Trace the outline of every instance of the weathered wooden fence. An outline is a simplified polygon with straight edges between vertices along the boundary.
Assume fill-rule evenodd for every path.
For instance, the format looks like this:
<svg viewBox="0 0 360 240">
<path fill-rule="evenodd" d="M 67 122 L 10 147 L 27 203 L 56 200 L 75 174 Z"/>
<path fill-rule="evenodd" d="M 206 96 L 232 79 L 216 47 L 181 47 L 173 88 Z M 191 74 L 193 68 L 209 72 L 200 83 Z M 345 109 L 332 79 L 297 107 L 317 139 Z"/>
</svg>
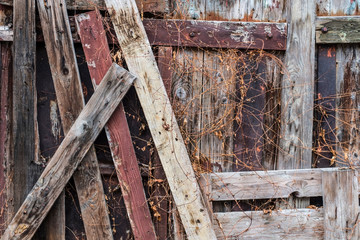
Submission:
<svg viewBox="0 0 360 240">
<path fill-rule="evenodd" d="M 277 0 L 217 1 L 173 0 L 136 1 L 140 14 L 136 11 L 135 1 L 37 0 L 0 0 L 1 75 L 0 128 L 0 152 L 2 164 L 0 168 L 1 201 L 3 208 L 0 218 L 4 228 L 11 222 L 3 238 L 32 237 L 58 195 L 60 196 L 34 238 L 61 239 L 106 239 L 132 237 L 136 239 L 184 239 L 186 234 L 188 239 L 229 239 L 359 239 L 359 192 L 357 167 L 359 163 L 359 67 L 360 17 L 357 17 L 360 2 L 349 0 Z M 110 67 L 113 60 L 126 66 L 139 79 L 107 124 L 105 132 L 109 143 L 108 155 L 98 145 L 108 145 L 105 136 L 92 148 L 73 176 L 76 193 L 69 184 L 65 193 L 59 193 L 72 174 L 68 171 L 48 205 L 34 204 L 54 191 L 42 187 L 47 184 L 49 169 L 54 159 L 49 160 L 74 122 L 92 91 L 91 83 L 96 87 Z M 15 214 L 30 191 L 22 211 Z M 35 16 L 36 2 L 40 21 Z M 115 192 L 118 184 L 122 195 Z M 196 177 L 203 192 L 201 196 Z"/>
</svg>

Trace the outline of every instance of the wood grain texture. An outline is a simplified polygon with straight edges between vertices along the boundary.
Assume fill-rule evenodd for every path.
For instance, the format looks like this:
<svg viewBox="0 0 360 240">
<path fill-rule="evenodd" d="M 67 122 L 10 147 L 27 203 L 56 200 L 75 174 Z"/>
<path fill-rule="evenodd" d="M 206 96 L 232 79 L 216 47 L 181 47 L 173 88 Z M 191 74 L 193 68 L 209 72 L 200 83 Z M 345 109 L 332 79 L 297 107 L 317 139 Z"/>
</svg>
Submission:
<svg viewBox="0 0 360 240">
<path fill-rule="evenodd" d="M 313 1 L 307 1 L 298 0 L 287 2 L 287 13 L 288 31 L 287 48 L 284 62 L 285 66 L 286 72 L 282 80 L 281 105 L 281 124 L 279 144 L 279 152 L 277 162 L 277 169 L 285 169 L 310 168 L 312 163 L 312 143 L 313 121 L 313 110 L 314 100 L 313 96 L 314 86 L 315 42 L 315 34 L 313 26 L 315 19 L 315 5 Z M 305 207 L 309 204 L 309 200 L 297 201 L 297 207 Z"/>
<path fill-rule="evenodd" d="M 5 229 L 6 224 L 12 216 L 10 214 L 14 211 L 10 205 L 6 203 L 10 200 L 7 195 L 12 192 L 8 192 L 9 188 L 11 176 L 8 175 L 8 165 L 10 161 L 9 156 L 10 148 L 9 144 L 10 116 L 10 90 L 12 66 L 11 63 L 11 43 L 0 43 L 0 72 L 1 76 L 0 81 L 0 187 L 1 191 L 0 200 L 0 205 L 2 213 L 0 215 L 0 225 L 5 227 L 0 227 L 0 234 L 2 234 Z"/>
<path fill-rule="evenodd" d="M 350 239 L 352 240 L 359 239 L 359 202 L 358 179 L 358 172 L 354 170 L 330 170 L 322 172 L 322 184 L 324 208 L 324 223 L 325 239 Z"/>
<path fill-rule="evenodd" d="M 33 188 L 9 225 L 1 239 L 3 240 L 18 239 L 31 239 L 36 230 L 65 186 L 88 151 L 102 129 L 136 78 L 124 69 L 114 63 L 105 76 L 104 79 L 74 123 L 63 141 L 43 172 Z"/>
<path fill-rule="evenodd" d="M 8 173 L 12 178 L 11 187 L 13 192 L 8 197 L 14 201 L 9 203 L 13 206 L 15 212 L 20 207 L 26 196 L 30 191 L 43 170 L 38 160 L 38 142 L 36 100 L 36 79 L 35 74 L 36 60 L 35 5 L 35 0 L 27 0 L 26 2 L 22 1 L 14 1 L 14 31 L 13 54 L 13 77 L 10 97 L 12 109 L 10 137 L 10 156 L 8 166 Z M 13 216 L 14 212 L 9 215 Z"/>
<path fill-rule="evenodd" d="M 318 17 L 316 23 L 316 43 L 320 44 L 331 43 L 360 43 L 360 34 L 359 30 L 360 24 L 360 16 L 348 16 L 346 17 Z"/>
<path fill-rule="evenodd" d="M 81 83 L 70 29 L 66 7 L 64 0 L 53 0 L 45 2 L 41 0 L 37 0 L 38 8 L 47 51 L 53 80 L 54 84 L 64 133 L 66 134 L 81 111 L 84 106 L 84 101 Z M 92 148 L 78 168 L 74 175 L 75 183 L 79 199 L 82 216 L 84 223 L 87 239 L 112 239 L 112 234 L 104 192 L 95 150 Z"/>
<path fill-rule="evenodd" d="M 314 240 L 323 239 L 324 233 L 323 225 L 324 219 L 324 214 L 322 210 L 304 209 L 298 209 L 296 210 L 291 210 L 273 211 L 270 213 L 265 213 L 261 211 L 252 211 L 224 213 L 215 213 L 215 219 L 219 222 L 219 226 L 216 227 L 216 232 L 218 239 L 236 240 L 237 239 L 254 239 L 252 240 L 263 239 L 279 240 L 282 239 L 310 239 Z"/>
<path fill-rule="evenodd" d="M 139 98 L 163 167 L 179 213 L 187 234 L 188 239 L 216 239 L 209 214 L 206 210 L 196 178 L 183 140 L 158 69 L 137 8 L 133 0 L 120 1 L 112 0 L 107 0 L 106 4 L 114 25 L 118 39 L 124 55 L 125 59 L 130 71 L 137 75 L 138 79 L 135 83 L 135 88 Z"/>
<path fill-rule="evenodd" d="M 119 106 L 115 111 L 106 126 L 106 132 L 117 175 L 126 207 L 133 233 L 135 239 L 140 239 L 155 240 L 156 236 L 155 232 L 143 187 L 142 180 L 130 133 L 122 103 Z M 93 11 L 75 16 L 82 44 L 93 85 L 95 89 L 111 66 L 112 62 L 110 51 L 106 37 L 106 33 L 102 24 L 102 18 L 99 12 Z"/>
</svg>

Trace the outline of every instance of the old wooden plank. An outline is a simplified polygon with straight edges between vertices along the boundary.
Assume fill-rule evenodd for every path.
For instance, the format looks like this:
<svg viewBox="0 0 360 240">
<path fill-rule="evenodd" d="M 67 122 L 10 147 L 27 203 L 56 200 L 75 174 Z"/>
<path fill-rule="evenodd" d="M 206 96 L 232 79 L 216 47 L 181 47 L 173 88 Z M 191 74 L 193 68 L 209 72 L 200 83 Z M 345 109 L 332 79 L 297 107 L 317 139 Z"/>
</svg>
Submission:
<svg viewBox="0 0 360 240">
<path fill-rule="evenodd" d="M 11 43 L 0 43 L 0 72 L 1 76 L 0 81 L 0 192 L 1 190 L 0 199 L 0 225 L 4 227 L 0 227 L 0 234 L 2 234 L 5 229 L 6 222 L 9 221 L 12 216 L 8 214 L 14 212 L 11 205 L 7 203 L 11 200 L 7 198 L 8 193 L 11 176 L 9 176 L 7 171 L 8 169 L 10 145 L 9 145 L 10 115 L 10 95 L 11 95 L 9 91 L 11 83 L 11 75 L 12 70 L 11 61 Z"/>
<path fill-rule="evenodd" d="M 38 8 L 47 51 L 53 80 L 58 102 L 60 115 L 64 133 L 66 134 L 81 111 L 84 105 L 83 93 L 72 40 L 66 7 L 64 0 L 53 0 L 45 2 L 41 0 L 38 0 Z M 112 234 L 104 192 L 95 150 L 92 148 L 87 155 L 74 175 L 75 183 L 80 203 L 81 211 L 86 233 L 88 239 L 112 239 Z"/>
<path fill-rule="evenodd" d="M 324 223 L 325 239 L 359 239 L 359 208 L 358 175 L 358 171 L 349 169 L 351 170 L 330 170 L 322 172 L 322 185 L 323 193 L 324 215 Z"/>
<path fill-rule="evenodd" d="M 201 47 L 226 48 L 259 49 L 286 50 L 286 34 L 287 36 L 286 24 L 282 23 L 269 23 L 247 22 L 206 21 L 199 20 L 195 21 L 173 20 L 147 19 L 144 24 L 149 40 L 152 45 L 174 46 Z"/>
<path fill-rule="evenodd" d="M 169 11 L 169 1 L 167 0 L 136 0 L 137 5 L 139 9 L 143 12 L 162 13 L 168 13 Z M 106 9 L 105 5 L 104 0 L 66 0 L 67 8 L 69 10 L 93 10 L 95 9 L 104 10 Z M 14 0 L 0 0 L 0 5 L 12 6 Z"/>
<path fill-rule="evenodd" d="M 122 103 L 118 107 L 105 127 L 117 175 L 121 188 L 128 215 L 133 233 L 135 239 L 142 239 L 155 240 L 156 236 L 155 232 L 143 187 L 142 180 L 130 133 Z M 102 18 L 99 12 L 94 11 L 82 14 L 76 16 L 76 20 L 87 63 L 94 88 L 100 83 L 106 72 L 111 67 L 112 61 L 110 51 L 106 37 L 106 33 L 102 24 Z"/>
<path fill-rule="evenodd" d="M 299 209 L 295 210 L 290 210 L 274 211 L 267 213 L 260 211 L 254 211 L 223 213 L 215 213 L 215 217 L 220 225 L 216 227 L 216 232 L 218 239 L 229 239 L 233 240 L 238 239 L 272 239 L 276 240 L 285 239 L 311 239 L 315 240 L 319 239 L 323 239 L 324 233 L 323 225 L 324 219 L 324 214 L 322 210 L 306 209 Z"/>
<path fill-rule="evenodd" d="M 317 12 L 318 16 L 339 16 L 352 15 L 356 15 L 359 13 L 358 10 L 358 4 L 360 4 L 356 1 L 350 0 L 340 0 L 342 1 L 334 0 L 318 0 L 316 1 L 317 5 Z"/>
<path fill-rule="evenodd" d="M 168 98 L 148 40 L 139 14 L 134 0 L 117 1 L 115 0 L 107 0 L 106 4 L 114 25 L 118 39 L 124 55 L 127 64 L 130 70 L 139 77 L 135 83 L 135 87 L 151 132 L 172 193 L 183 224 L 189 239 L 216 239 L 209 215 L 204 204 L 198 184 L 182 137 Z"/>
<path fill-rule="evenodd" d="M 336 114 L 336 135 L 337 145 L 336 149 L 337 151 L 336 166 L 351 166 L 360 164 L 360 154 L 359 149 L 360 143 L 360 139 L 359 126 L 360 128 L 359 114 L 360 96 L 359 92 L 360 88 L 359 67 L 360 65 L 358 61 L 360 54 L 360 49 L 357 45 L 351 46 L 342 45 L 337 46 L 336 55 Z"/>
<path fill-rule="evenodd" d="M 81 161 L 85 156 L 105 124 L 111 116 L 133 82 L 135 77 L 124 69 L 115 64 L 113 64 L 87 104 L 76 120 L 56 152 L 44 170 L 40 177 L 13 219 L 10 223 L 1 239 L 3 240 L 18 239 L 31 239 L 36 230 L 67 183 L 75 171 Z"/>
<path fill-rule="evenodd" d="M 316 135 L 315 138 L 316 140 L 314 153 L 316 154 L 314 157 L 313 164 L 318 167 L 323 167 L 334 166 L 336 159 L 336 131 L 335 126 L 336 118 L 335 120 L 336 111 L 335 113 L 336 101 L 336 49 L 334 45 L 327 46 L 327 45 L 318 46 L 318 58 L 317 71 L 315 115 L 315 123 L 314 127 Z"/>
<path fill-rule="evenodd" d="M 35 0 L 29 0 L 24 3 L 24 1 L 14 1 L 14 31 L 13 54 L 13 77 L 10 98 L 12 102 L 10 136 L 10 156 L 7 170 L 12 179 L 11 184 L 12 194 L 7 197 L 14 200 L 9 204 L 13 206 L 15 212 L 20 207 L 26 196 L 29 193 L 43 169 L 37 158 L 38 150 L 38 142 L 36 102 L 36 80 L 35 71 L 36 61 L 35 10 Z M 9 215 L 13 216 L 14 212 Z"/>
<path fill-rule="evenodd" d="M 210 199 L 214 201 L 238 200 L 257 199 L 286 198 L 293 194 L 299 197 L 307 197 L 320 196 L 322 195 L 321 184 L 321 169 L 301 169 L 297 170 L 284 170 L 240 172 L 218 173 L 211 174 L 211 190 Z"/>
<path fill-rule="evenodd" d="M 360 43 L 360 31 L 358 30 L 360 27 L 360 16 L 348 16 L 346 17 L 318 17 L 316 23 L 316 43 L 322 44 L 327 43 Z"/>
<path fill-rule="evenodd" d="M 305 1 L 299 0 L 287 2 L 288 6 L 287 19 L 289 29 L 288 30 L 287 49 L 284 63 L 286 72 L 282 80 L 281 105 L 281 126 L 279 144 L 279 152 L 277 162 L 277 169 L 283 169 L 306 168 L 311 168 L 312 150 L 313 112 L 314 71 L 315 47 L 315 35 L 313 26 L 315 18 L 315 5 L 313 1 L 307 0 Z M 298 202 L 298 207 L 305 207 L 309 204 L 308 200 L 304 200 L 303 203 Z M 300 8 L 304 10 L 299 13 Z"/>
</svg>

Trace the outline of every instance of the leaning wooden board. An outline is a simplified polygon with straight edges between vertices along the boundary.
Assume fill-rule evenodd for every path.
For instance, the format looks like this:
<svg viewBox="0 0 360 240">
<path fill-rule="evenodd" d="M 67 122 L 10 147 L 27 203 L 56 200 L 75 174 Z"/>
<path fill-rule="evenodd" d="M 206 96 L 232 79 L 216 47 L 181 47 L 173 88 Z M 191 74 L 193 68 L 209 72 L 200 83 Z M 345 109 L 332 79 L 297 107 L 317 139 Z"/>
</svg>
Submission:
<svg viewBox="0 0 360 240">
<path fill-rule="evenodd" d="M 8 226 L 0 240 L 31 239 L 56 200 L 82 160 L 114 111 L 134 81 L 135 77 L 124 69 L 114 63 L 105 76 L 104 79 L 74 123 L 65 138 L 52 158 L 22 205 Z"/>
<path fill-rule="evenodd" d="M 52 76 L 56 93 L 59 110 L 64 133 L 66 134 L 85 105 L 83 95 L 80 77 L 72 40 L 66 7 L 64 0 L 50 0 L 46 2 L 42 0 L 38 0 L 38 9 L 47 52 Z M 111 227 L 99 168 L 95 149 L 91 148 L 89 152 L 74 175 L 74 180 L 79 199 L 82 217 L 87 237 L 87 239 L 113 239 Z"/>
<path fill-rule="evenodd" d="M 105 127 L 106 132 L 110 147 L 111 152 L 115 167 L 131 226 L 134 238 L 140 240 L 144 239 L 149 240 L 157 240 L 145 194 L 139 167 L 124 110 L 123 104 L 121 102 L 119 106 L 115 111 Z M 112 66 L 112 60 L 103 24 L 102 17 L 98 11 L 91 11 L 93 12 L 84 13 L 76 16 L 76 21 L 78 32 L 80 37 L 94 88 L 100 83 L 107 71 Z"/>
<path fill-rule="evenodd" d="M 188 239 L 216 239 L 215 233 L 212 227 L 211 219 L 203 201 L 199 187 L 188 154 L 172 109 L 153 54 L 135 2 L 134 0 L 107 0 L 106 5 L 112 19 L 118 39 L 128 67 L 130 71 L 138 76 L 138 80 L 134 84 L 139 98 L 163 167 L 183 224 L 187 233 Z"/>
</svg>

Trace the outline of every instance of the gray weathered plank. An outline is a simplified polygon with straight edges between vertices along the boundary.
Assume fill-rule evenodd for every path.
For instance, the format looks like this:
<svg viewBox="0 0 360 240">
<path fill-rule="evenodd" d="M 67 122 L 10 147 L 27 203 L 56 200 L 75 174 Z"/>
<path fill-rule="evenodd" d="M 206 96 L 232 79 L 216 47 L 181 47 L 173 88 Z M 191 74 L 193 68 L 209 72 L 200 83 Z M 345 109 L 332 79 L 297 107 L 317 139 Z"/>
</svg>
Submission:
<svg viewBox="0 0 360 240">
<path fill-rule="evenodd" d="M 322 209 L 317 210 L 311 209 L 299 209 L 295 210 L 290 210 L 274 211 L 266 213 L 259 211 L 233 212 L 229 213 L 215 213 L 214 219 L 220 223 L 215 229 L 218 239 L 234 240 L 243 239 L 249 240 L 250 239 L 256 240 L 261 239 L 273 240 L 294 239 L 301 239 L 314 240 L 323 239 L 324 232 L 323 228 L 324 216 Z"/>
<path fill-rule="evenodd" d="M 66 5 L 64 0 L 50 0 L 46 2 L 38 0 L 38 8 L 51 71 L 57 98 L 61 120 L 65 135 L 72 125 L 74 121 L 85 105 L 79 73 L 67 14 Z M 87 239 L 112 239 L 112 232 L 99 168 L 94 147 L 91 149 L 74 174 L 74 180 L 79 199 L 82 216 L 87 237 Z"/>
<path fill-rule="evenodd" d="M 313 26 L 315 19 L 315 5 L 313 0 L 295 0 L 287 2 L 288 8 L 287 14 L 288 30 L 287 49 L 284 63 L 286 72 L 282 80 L 281 107 L 281 126 L 279 144 L 279 153 L 277 161 L 277 169 L 286 169 L 307 168 L 311 167 L 312 152 L 313 112 L 314 71 L 315 57 L 315 34 Z M 299 207 L 308 205 L 308 200 L 304 200 L 303 204 L 298 201 Z"/>
<path fill-rule="evenodd" d="M 138 79 L 135 83 L 135 88 L 139 98 L 164 170 L 176 205 L 187 234 L 188 239 L 216 239 L 209 214 L 206 210 L 196 178 L 188 154 L 172 109 L 153 54 L 137 8 L 134 0 L 107 0 L 106 4 L 114 25 L 116 33 L 126 61 L 130 71 L 137 75 Z"/>
<path fill-rule="evenodd" d="M 359 205 L 358 182 L 358 172 L 355 170 L 348 169 L 346 170 L 326 170 L 322 172 L 323 203 L 324 205 L 324 223 L 325 239 L 348 239 L 355 240 L 359 239 Z"/>
<path fill-rule="evenodd" d="M 88 151 L 102 129 L 134 81 L 135 77 L 124 69 L 115 64 L 113 64 L 87 104 L 76 120 L 63 141 L 43 172 L 33 188 L 11 222 L 0 240 L 21 239 L 30 239 L 33 235 L 65 186 Z M 91 194 L 99 194 L 95 192 Z"/>
<path fill-rule="evenodd" d="M 318 17 L 316 21 L 316 43 L 322 44 L 325 43 L 360 43 L 360 16 L 352 16 L 340 17 L 334 16 L 336 17 Z"/>
</svg>

